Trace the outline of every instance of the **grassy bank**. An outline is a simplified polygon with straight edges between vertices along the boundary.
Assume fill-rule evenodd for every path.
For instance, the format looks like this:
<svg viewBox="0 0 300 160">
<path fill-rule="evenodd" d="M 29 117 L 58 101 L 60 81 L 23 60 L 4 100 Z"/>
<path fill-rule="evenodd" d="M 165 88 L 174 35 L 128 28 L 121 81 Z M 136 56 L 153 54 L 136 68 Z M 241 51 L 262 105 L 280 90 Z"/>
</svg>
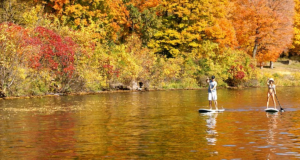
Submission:
<svg viewBox="0 0 300 160">
<path fill-rule="evenodd" d="M 259 85 L 262 86 L 266 85 L 266 82 L 268 78 L 274 78 L 276 86 L 300 86 L 300 63 L 297 61 L 286 59 L 278 59 L 278 61 L 276 62 L 274 62 L 274 68 L 272 69 L 268 66 L 266 66 L 258 71 L 259 72 L 258 77 Z M 290 63 L 287 62 L 290 61 Z"/>
</svg>

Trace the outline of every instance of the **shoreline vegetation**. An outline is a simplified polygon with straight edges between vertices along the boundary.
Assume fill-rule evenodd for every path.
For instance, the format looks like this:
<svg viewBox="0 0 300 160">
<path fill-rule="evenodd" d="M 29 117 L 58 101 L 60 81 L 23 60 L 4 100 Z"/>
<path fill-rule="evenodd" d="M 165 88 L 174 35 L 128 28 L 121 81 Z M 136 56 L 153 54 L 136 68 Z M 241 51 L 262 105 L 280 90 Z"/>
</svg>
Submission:
<svg viewBox="0 0 300 160">
<path fill-rule="evenodd" d="M 267 78 L 274 77 L 276 86 L 300 86 L 300 67 L 299 60 L 300 50 L 299 35 L 300 3 L 294 0 L 276 1 L 259 0 L 260 4 L 273 3 L 269 5 L 258 5 L 254 7 L 252 3 L 241 0 L 212 0 L 206 1 L 198 0 L 191 3 L 187 1 L 173 0 L 149 0 L 145 1 L 127 0 L 85 1 L 37 0 L 33 1 L 15 0 L 5 0 L 0 2 L 0 99 L 11 99 L 15 97 L 29 98 L 34 97 L 90 94 L 139 91 L 187 89 L 207 89 L 205 79 L 214 75 L 218 83 L 218 87 L 235 89 L 265 86 Z"/>
<path fill-rule="evenodd" d="M 275 80 L 275 85 L 278 87 L 300 87 L 300 63 L 298 60 L 294 60 L 286 58 L 281 58 L 276 62 L 274 62 L 274 68 L 272 69 L 267 66 L 257 71 L 260 73 L 259 79 L 249 80 L 253 83 L 246 82 L 242 83 L 238 86 L 220 86 L 217 88 L 226 89 L 235 89 L 256 88 L 265 87 L 266 82 L 268 78 L 273 77 Z M 207 89 L 207 86 L 200 86 L 193 88 L 170 88 L 175 86 L 173 84 L 167 84 L 161 88 L 152 88 L 146 89 L 144 88 L 132 90 L 127 89 L 123 90 L 119 89 L 114 89 L 97 91 L 83 92 L 61 93 L 55 93 L 39 95 L 21 96 L 16 96 L 6 97 L 0 98 L 0 100 L 20 99 L 39 98 L 50 97 L 67 96 L 90 95 L 105 94 L 120 93 L 137 92 L 160 91 L 184 90 L 203 90 Z M 176 85 L 179 86 L 181 85 Z"/>
</svg>

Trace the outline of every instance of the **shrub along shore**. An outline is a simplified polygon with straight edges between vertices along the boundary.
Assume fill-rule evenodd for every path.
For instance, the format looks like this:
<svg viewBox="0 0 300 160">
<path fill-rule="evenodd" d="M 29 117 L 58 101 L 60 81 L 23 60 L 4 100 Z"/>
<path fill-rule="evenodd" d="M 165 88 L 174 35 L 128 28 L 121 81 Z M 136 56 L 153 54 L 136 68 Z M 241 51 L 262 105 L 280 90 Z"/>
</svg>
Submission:
<svg viewBox="0 0 300 160">
<path fill-rule="evenodd" d="M 297 61 L 292 61 L 288 59 L 280 59 L 274 63 L 274 68 L 272 69 L 268 67 L 263 68 L 258 70 L 259 74 L 257 79 L 252 79 L 248 81 L 241 83 L 237 86 L 221 85 L 217 88 L 237 89 L 241 89 L 255 87 L 265 87 L 268 78 L 275 78 L 275 85 L 279 87 L 292 87 L 290 86 L 299 87 L 300 85 L 300 63 L 296 60 Z M 83 91 L 79 92 L 59 93 L 45 93 L 38 95 L 11 96 L 0 98 L 4 100 L 10 99 L 29 98 L 38 98 L 51 97 L 64 96 L 85 95 L 108 94 L 116 93 L 129 92 L 141 92 L 150 91 L 183 90 L 196 90 L 207 89 L 205 82 L 206 77 L 203 76 L 199 83 L 191 87 L 186 84 L 180 83 L 166 83 L 161 87 L 159 88 L 151 86 L 149 88 L 145 88 L 145 85 L 138 89 L 131 89 L 127 88 L 121 89 L 109 89 L 98 91 Z M 227 84 L 225 83 L 220 81 L 220 84 Z M 286 64 L 287 61 L 290 61 L 290 64 Z M 219 84 L 218 78 L 217 81 Z"/>
</svg>

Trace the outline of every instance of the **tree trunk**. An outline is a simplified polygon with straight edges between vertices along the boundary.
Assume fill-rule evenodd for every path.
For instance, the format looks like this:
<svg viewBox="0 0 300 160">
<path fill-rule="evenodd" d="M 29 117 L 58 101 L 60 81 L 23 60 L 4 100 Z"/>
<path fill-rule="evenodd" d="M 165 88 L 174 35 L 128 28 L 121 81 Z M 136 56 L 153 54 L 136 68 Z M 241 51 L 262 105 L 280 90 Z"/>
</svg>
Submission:
<svg viewBox="0 0 300 160">
<path fill-rule="evenodd" d="M 273 69 L 273 61 L 270 61 L 270 68 Z"/>
<path fill-rule="evenodd" d="M 253 54 L 253 58 L 255 58 L 257 53 L 258 43 L 258 37 L 255 38 L 255 43 L 252 54 Z M 256 28 L 256 35 L 259 35 L 259 28 Z"/>
<path fill-rule="evenodd" d="M 253 49 L 253 58 L 255 58 L 256 57 L 257 49 L 258 46 L 256 42 L 255 45 Z"/>
</svg>

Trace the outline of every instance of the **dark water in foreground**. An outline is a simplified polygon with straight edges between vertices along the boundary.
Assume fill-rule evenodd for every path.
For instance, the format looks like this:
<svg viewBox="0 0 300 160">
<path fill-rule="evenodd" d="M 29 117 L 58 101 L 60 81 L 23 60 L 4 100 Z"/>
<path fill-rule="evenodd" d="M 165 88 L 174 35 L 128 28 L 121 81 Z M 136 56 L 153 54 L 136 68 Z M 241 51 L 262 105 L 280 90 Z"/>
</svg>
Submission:
<svg viewBox="0 0 300 160">
<path fill-rule="evenodd" d="M 289 88 L 278 88 L 277 94 L 281 104 L 287 111 L 283 113 L 271 114 L 264 112 L 266 105 L 266 88 L 257 88 L 241 90 L 234 90 L 218 89 L 219 105 L 226 109 L 224 113 L 208 114 L 197 113 L 199 108 L 207 108 L 207 90 L 199 90 L 158 91 L 148 92 L 118 93 L 81 96 L 51 97 L 39 99 L 0 100 L 0 159 L 123 159 L 295 159 L 300 158 L 300 88 Z"/>
</svg>

